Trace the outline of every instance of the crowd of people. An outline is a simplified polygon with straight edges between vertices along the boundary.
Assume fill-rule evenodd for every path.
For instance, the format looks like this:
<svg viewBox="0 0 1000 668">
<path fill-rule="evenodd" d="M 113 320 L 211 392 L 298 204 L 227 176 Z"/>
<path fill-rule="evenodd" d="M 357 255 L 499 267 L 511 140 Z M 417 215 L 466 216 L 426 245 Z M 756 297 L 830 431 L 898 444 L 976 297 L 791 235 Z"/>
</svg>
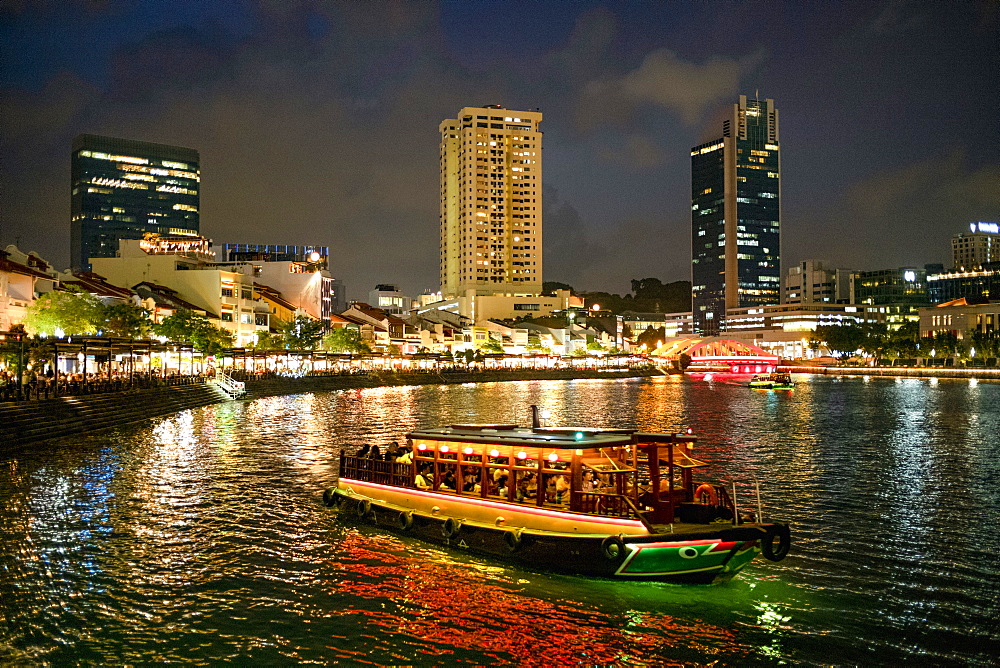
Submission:
<svg viewBox="0 0 1000 668">
<path fill-rule="evenodd" d="M 192 384 L 204 382 L 212 375 L 208 373 L 182 374 L 173 373 L 164 375 L 145 373 L 128 373 L 120 371 L 104 371 L 81 373 L 61 373 L 57 375 L 50 369 L 41 373 L 30 371 L 21 374 L 20 383 L 16 373 L 3 368 L 0 372 L 0 401 L 38 400 L 62 396 L 74 396 L 126 391 L 132 389 L 143 389 L 156 387 Z"/>
<path fill-rule="evenodd" d="M 440 483 L 435 485 L 434 466 L 428 462 L 419 462 L 412 481 L 417 489 L 481 494 L 483 484 L 487 486 L 487 496 L 503 499 L 511 498 L 511 485 L 513 485 L 513 499 L 519 502 L 532 502 L 538 499 L 539 475 L 531 471 L 514 471 L 515 481 L 511 482 L 509 469 L 499 466 L 485 469 L 487 479 L 481 480 L 480 466 L 462 466 L 460 483 L 458 476 L 458 463 L 444 463 L 439 467 Z M 395 440 L 383 448 L 376 444 L 367 444 L 353 451 L 354 457 L 363 460 L 393 462 L 410 466 L 413 462 L 413 450 L 409 444 L 401 446 Z M 567 473 L 544 473 L 545 502 L 565 505 L 569 503 L 571 483 Z M 608 489 L 609 482 L 591 468 L 584 468 L 579 491 L 586 493 L 599 493 Z"/>
</svg>

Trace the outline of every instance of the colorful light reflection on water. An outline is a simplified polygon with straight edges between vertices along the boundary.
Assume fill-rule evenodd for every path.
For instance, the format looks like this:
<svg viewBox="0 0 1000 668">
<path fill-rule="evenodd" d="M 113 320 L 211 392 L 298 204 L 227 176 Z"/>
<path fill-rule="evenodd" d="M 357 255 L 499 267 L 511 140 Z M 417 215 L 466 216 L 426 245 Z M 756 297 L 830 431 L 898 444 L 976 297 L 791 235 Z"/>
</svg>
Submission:
<svg viewBox="0 0 1000 668">
<path fill-rule="evenodd" d="M 272 398 L 187 411 L 152 424 L 29 450 L 0 458 L 0 614 L 0 662 L 20 664 L 194 662 L 527 665 L 708 663 L 947 663 L 988 665 L 997 655 L 1000 471 L 996 450 L 1000 428 L 1000 384 L 985 382 L 820 378 L 798 384 L 794 393 L 756 393 L 723 376 L 709 380 L 559 381 L 378 389 Z M 458 422 L 527 422 L 530 402 L 550 410 L 552 423 L 667 430 L 691 426 L 704 438 L 696 447 L 723 480 L 738 472 L 762 481 L 765 511 L 793 521 L 793 555 L 779 564 L 758 560 L 733 582 L 715 588 L 626 583 L 528 571 L 345 523 L 320 503 L 340 448 L 399 440 L 411 428 Z"/>
</svg>

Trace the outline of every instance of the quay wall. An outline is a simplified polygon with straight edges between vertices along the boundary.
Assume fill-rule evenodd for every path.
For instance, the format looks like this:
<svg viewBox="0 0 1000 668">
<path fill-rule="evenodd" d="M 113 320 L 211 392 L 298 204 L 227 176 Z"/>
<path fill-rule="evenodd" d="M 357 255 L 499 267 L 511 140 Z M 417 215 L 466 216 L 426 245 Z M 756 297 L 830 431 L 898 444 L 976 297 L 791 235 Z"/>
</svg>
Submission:
<svg viewBox="0 0 1000 668">
<path fill-rule="evenodd" d="M 0 402 L 0 452 L 69 437 L 85 438 L 87 433 L 113 428 L 231 399 L 213 383 L 61 397 L 19 402 Z M 310 376 L 299 378 L 285 378 L 251 379 L 246 381 L 247 399 L 311 392 L 396 386 L 456 384 L 524 380 L 558 380 L 588 378 L 621 378 L 660 375 L 658 371 L 643 370 L 611 371 L 557 369 L 553 370 L 525 370 L 446 373 L 400 373 L 384 372 L 353 375 Z"/>
<path fill-rule="evenodd" d="M 906 377 L 961 378 L 971 378 L 1000 380 L 1000 369 L 955 368 L 943 367 L 843 367 L 821 366 L 778 366 L 780 372 L 828 375 Z"/>
</svg>

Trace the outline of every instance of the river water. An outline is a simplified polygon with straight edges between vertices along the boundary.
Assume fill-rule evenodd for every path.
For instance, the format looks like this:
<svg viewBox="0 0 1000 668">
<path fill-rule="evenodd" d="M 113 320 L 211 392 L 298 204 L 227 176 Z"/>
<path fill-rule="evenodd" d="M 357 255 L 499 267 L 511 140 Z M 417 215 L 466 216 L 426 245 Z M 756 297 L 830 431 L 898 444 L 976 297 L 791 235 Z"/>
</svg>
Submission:
<svg viewBox="0 0 1000 668">
<path fill-rule="evenodd" d="M 997 665 L 1000 638 L 1000 384 L 962 380 L 800 377 L 793 393 L 749 390 L 735 380 L 676 378 L 516 382 L 355 390 L 279 397 L 211 406 L 138 425 L 0 456 L 0 664 L 290 663 L 399 665 L 752 663 Z M 322 490 L 333 483 L 340 448 L 402 439 L 409 429 L 458 422 L 528 422 L 532 402 L 551 412 L 551 423 L 673 431 L 691 427 L 701 437 L 694 454 L 713 463 L 712 478 L 760 481 L 766 517 L 792 522 L 792 554 L 779 564 L 759 558 L 732 582 L 715 586 L 685 586 L 590 579 L 525 570 L 346 523 L 321 503 Z"/>
</svg>

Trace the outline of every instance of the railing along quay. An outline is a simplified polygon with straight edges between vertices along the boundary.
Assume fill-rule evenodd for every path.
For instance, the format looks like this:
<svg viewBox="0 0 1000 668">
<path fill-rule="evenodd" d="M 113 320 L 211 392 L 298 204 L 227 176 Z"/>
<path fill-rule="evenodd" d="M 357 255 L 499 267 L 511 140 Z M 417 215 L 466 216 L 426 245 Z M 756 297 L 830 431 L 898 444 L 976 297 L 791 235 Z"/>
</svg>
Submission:
<svg viewBox="0 0 1000 668">
<path fill-rule="evenodd" d="M 1000 369 L 993 368 L 989 369 L 970 367 L 866 367 L 841 366 L 779 366 L 778 371 L 792 373 L 802 373 L 824 375 L 841 375 L 864 376 L 947 378 L 970 378 L 1000 380 Z"/>
<path fill-rule="evenodd" d="M 57 381 L 47 378 L 39 378 L 20 385 L 15 382 L 0 384 L 0 402 L 9 401 L 26 401 L 41 400 L 66 396 L 79 396 L 126 392 L 131 390 L 152 389 L 162 387 L 174 387 L 188 385 L 202 384 L 208 381 L 206 377 L 199 375 L 141 376 L 137 375 L 130 378 L 92 379 L 82 380 L 61 378 Z"/>
</svg>

